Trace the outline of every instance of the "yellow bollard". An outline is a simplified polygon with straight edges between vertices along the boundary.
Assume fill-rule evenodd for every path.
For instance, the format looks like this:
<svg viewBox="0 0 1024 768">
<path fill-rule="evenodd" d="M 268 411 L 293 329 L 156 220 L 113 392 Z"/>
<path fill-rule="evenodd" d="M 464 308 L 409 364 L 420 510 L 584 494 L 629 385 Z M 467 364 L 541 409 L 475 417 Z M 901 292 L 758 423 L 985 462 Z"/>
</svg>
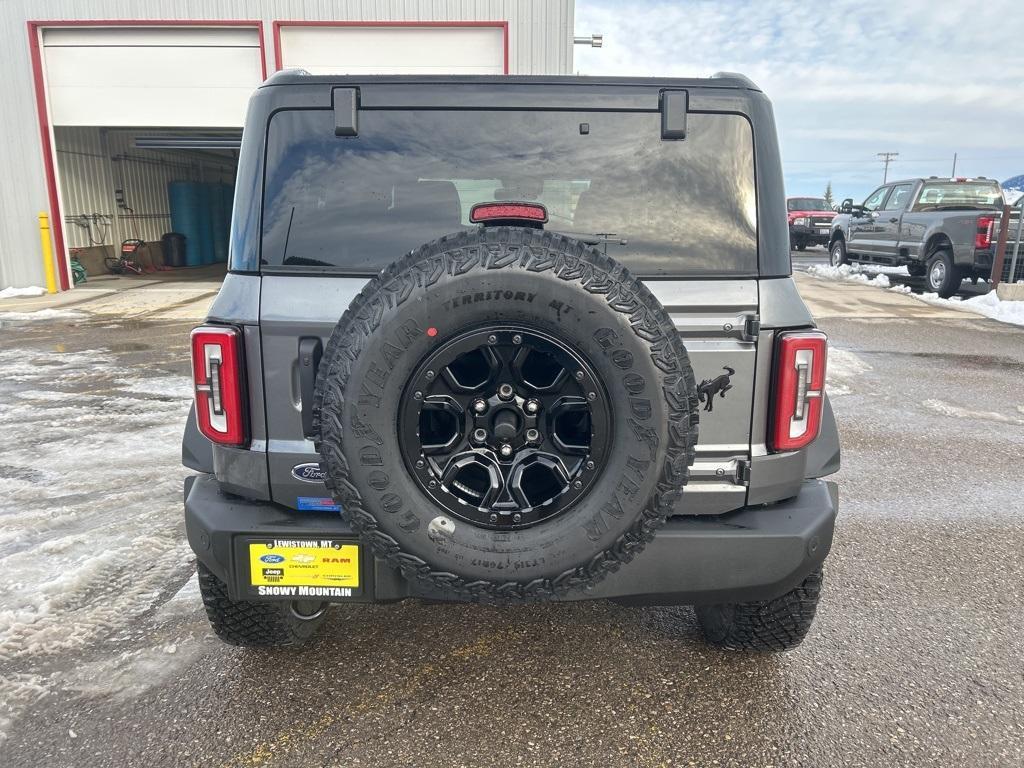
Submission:
<svg viewBox="0 0 1024 768">
<path fill-rule="evenodd" d="M 48 214 L 44 212 L 38 214 L 43 259 L 47 292 L 53 294 L 57 292 L 53 254 Z"/>
</svg>

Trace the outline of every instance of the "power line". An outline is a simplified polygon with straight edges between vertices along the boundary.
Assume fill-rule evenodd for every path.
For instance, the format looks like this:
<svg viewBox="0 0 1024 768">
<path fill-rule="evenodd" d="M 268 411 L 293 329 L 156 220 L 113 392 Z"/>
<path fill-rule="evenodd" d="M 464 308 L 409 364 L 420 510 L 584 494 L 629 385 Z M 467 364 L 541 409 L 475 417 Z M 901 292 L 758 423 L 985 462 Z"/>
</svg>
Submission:
<svg viewBox="0 0 1024 768">
<path fill-rule="evenodd" d="M 877 157 L 881 159 L 884 163 L 884 169 L 883 184 L 887 183 L 887 176 L 889 164 L 899 156 L 899 152 L 883 152 L 877 153 Z"/>
</svg>

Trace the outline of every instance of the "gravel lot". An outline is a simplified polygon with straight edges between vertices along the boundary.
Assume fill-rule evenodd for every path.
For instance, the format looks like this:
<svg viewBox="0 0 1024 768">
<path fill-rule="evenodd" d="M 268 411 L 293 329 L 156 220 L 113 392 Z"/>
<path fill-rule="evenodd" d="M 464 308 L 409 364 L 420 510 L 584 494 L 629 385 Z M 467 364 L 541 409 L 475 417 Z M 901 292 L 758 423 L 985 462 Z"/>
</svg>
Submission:
<svg viewBox="0 0 1024 768">
<path fill-rule="evenodd" d="M 703 647 L 690 608 L 628 608 L 602 602 L 504 609 L 408 603 L 333 610 L 319 642 L 299 652 L 250 652 L 226 647 L 209 635 L 182 530 L 177 436 L 188 406 L 186 322 L 111 321 L 57 314 L 45 321 L 0 321 L 0 419 L 6 438 L 0 446 L 0 562 L 7 577 L 0 589 L 0 761 L 6 766 L 490 766 L 697 765 L 746 766 L 1016 766 L 1024 763 L 1024 641 L 1021 629 L 1024 546 L 1020 469 L 1024 446 L 1024 330 L 977 318 L 829 316 L 820 323 L 831 336 L 830 389 L 844 444 L 840 521 L 817 623 L 802 648 L 782 656 L 728 654 Z"/>
</svg>

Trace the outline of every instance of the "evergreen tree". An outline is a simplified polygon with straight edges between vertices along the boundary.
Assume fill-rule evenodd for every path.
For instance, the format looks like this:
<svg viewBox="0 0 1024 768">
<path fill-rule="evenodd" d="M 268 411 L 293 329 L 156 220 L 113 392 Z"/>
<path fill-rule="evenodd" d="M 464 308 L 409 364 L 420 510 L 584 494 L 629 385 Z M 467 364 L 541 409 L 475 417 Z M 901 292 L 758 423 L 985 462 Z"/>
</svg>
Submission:
<svg viewBox="0 0 1024 768">
<path fill-rule="evenodd" d="M 829 207 L 835 209 L 835 204 L 833 196 L 831 181 L 828 181 L 827 185 L 823 196 L 824 200 Z"/>
</svg>

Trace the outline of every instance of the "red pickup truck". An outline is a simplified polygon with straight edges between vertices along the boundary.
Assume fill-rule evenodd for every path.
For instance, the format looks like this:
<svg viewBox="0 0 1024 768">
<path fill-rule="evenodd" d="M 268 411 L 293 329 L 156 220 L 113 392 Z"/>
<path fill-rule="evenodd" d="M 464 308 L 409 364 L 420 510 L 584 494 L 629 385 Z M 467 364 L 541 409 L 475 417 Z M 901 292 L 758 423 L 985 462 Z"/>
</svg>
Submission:
<svg viewBox="0 0 1024 768">
<path fill-rule="evenodd" d="M 832 221 L 836 213 L 823 198 L 799 197 L 788 197 L 787 202 L 787 212 L 791 247 L 801 251 L 805 250 L 808 245 L 828 245 L 829 237 Z"/>
</svg>

